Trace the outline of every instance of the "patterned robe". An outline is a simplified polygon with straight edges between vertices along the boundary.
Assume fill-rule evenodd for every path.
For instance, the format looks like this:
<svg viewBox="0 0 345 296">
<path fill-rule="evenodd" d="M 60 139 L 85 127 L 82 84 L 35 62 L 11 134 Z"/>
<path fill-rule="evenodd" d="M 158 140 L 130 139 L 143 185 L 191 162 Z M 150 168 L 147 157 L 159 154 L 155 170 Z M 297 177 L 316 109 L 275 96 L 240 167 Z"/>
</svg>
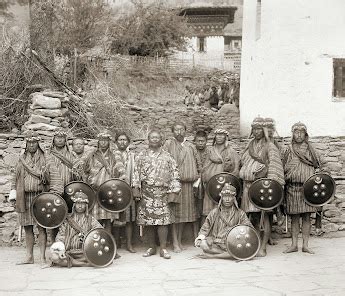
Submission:
<svg viewBox="0 0 345 296">
<path fill-rule="evenodd" d="M 192 222 L 196 221 L 199 217 L 197 209 L 197 201 L 194 196 L 193 188 L 193 184 L 199 177 L 199 173 L 201 169 L 201 161 L 194 145 L 186 141 L 182 143 L 178 142 L 175 138 L 173 138 L 166 141 L 163 149 L 169 152 L 175 160 L 177 164 L 181 180 L 181 184 L 180 203 L 175 204 L 175 223 Z"/>
<path fill-rule="evenodd" d="M 285 188 L 286 208 L 288 214 L 297 214 L 311 212 L 315 212 L 316 208 L 309 205 L 304 201 L 303 190 L 303 184 L 310 176 L 314 174 L 316 167 L 323 171 L 324 167 L 323 161 L 320 157 L 309 144 L 305 142 L 301 144 L 293 144 L 288 147 L 284 154 L 283 159 L 285 174 L 286 184 Z"/>
<path fill-rule="evenodd" d="M 36 196 L 44 191 L 50 190 L 62 194 L 63 190 L 58 173 L 54 166 L 52 167 L 48 165 L 46 157 L 42 150 L 39 148 L 33 156 L 31 153 L 26 152 L 21 156 L 16 167 L 16 172 L 13 177 L 12 188 L 17 191 L 16 209 L 18 216 L 19 225 L 23 226 L 34 225 L 35 222 L 31 213 L 31 207 L 33 200 Z"/>
<path fill-rule="evenodd" d="M 232 148 L 227 144 L 219 152 L 214 145 L 209 150 L 209 152 L 206 157 L 202 172 L 202 179 L 205 187 L 210 178 L 219 173 L 224 172 L 228 172 L 238 176 L 239 170 L 239 165 L 240 159 L 238 153 Z M 210 198 L 205 191 L 205 196 L 203 206 L 203 215 L 208 215 L 209 213 L 216 205 Z"/>
<path fill-rule="evenodd" d="M 243 187 L 243 193 L 241 207 L 246 213 L 253 212 L 260 212 L 260 210 L 251 203 L 248 194 L 249 188 L 254 181 L 260 178 L 269 178 L 276 181 L 283 186 L 285 184 L 283 167 L 279 150 L 272 142 L 267 142 L 265 138 L 258 140 L 254 139 L 249 142 L 248 146 L 245 150 L 241 160 L 242 166 L 239 175 L 244 182 Z"/>
<path fill-rule="evenodd" d="M 223 211 L 221 205 L 220 208 L 215 208 L 211 210 L 206 219 L 199 232 L 199 234 L 205 235 L 207 241 L 210 247 L 215 244 L 222 250 L 226 251 L 226 240 L 227 234 L 230 228 L 239 224 L 247 225 L 252 226 L 246 214 L 243 210 L 239 209 L 235 206 L 233 206 L 227 211 Z"/>
<path fill-rule="evenodd" d="M 167 225 L 175 222 L 174 207 L 168 200 L 167 193 L 179 193 L 181 189 L 177 167 L 176 163 L 169 153 L 161 149 L 159 151 L 155 152 L 147 148 L 136 156 L 135 163 L 132 186 L 137 188 L 141 188 L 141 199 L 138 204 L 137 215 L 137 224 L 142 225 Z"/>
<path fill-rule="evenodd" d="M 84 163 L 84 171 L 86 178 L 88 184 L 97 192 L 101 184 L 108 180 L 112 178 L 125 178 L 125 168 L 122 161 L 122 157 L 120 151 L 116 151 L 115 150 L 113 154 L 108 148 L 103 154 L 98 148 L 97 150 L 89 154 Z M 92 210 L 92 214 L 97 220 L 106 219 L 111 219 L 113 218 L 118 219 L 119 215 L 117 214 L 113 214 L 105 210 L 96 202 Z"/>
<path fill-rule="evenodd" d="M 127 150 L 120 152 L 122 156 L 122 160 L 124 164 L 126 173 L 126 180 L 132 188 L 134 170 L 135 154 L 127 149 Z M 130 207 L 126 209 L 123 213 L 124 219 L 124 221 L 129 222 L 134 222 L 136 219 L 136 215 L 135 202 L 134 199 Z"/>
</svg>

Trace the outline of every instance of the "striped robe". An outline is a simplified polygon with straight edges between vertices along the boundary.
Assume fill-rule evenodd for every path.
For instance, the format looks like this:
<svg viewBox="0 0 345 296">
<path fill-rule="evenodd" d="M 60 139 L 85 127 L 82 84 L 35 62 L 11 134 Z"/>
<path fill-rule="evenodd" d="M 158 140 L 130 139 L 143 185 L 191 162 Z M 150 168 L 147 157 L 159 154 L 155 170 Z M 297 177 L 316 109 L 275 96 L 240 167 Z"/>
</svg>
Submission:
<svg viewBox="0 0 345 296">
<path fill-rule="evenodd" d="M 197 210 L 197 201 L 194 196 L 193 184 L 199 177 L 199 173 L 201 169 L 201 161 L 194 145 L 186 141 L 182 143 L 178 142 L 175 138 L 170 138 L 172 139 L 167 140 L 163 148 L 170 153 L 175 160 L 177 164 L 180 176 L 181 183 L 180 202 L 175 205 L 175 223 L 194 222 L 199 218 L 199 214 Z"/>
<path fill-rule="evenodd" d="M 253 212 L 260 212 L 260 210 L 251 203 L 249 197 L 248 192 L 251 185 L 255 180 L 262 178 L 269 178 L 276 181 L 282 186 L 285 184 L 283 167 L 279 150 L 272 142 L 267 142 L 265 138 L 259 139 L 261 140 L 252 139 L 245 150 L 241 159 L 241 167 L 239 175 L 244 182 L 243 185 L 243 193 L 241 207 L 246 213 Z"/>
<path fill-rule="evenodd" d="M 202 171 L 202 179 L 205 186 L 208 181 L 215 175 L 223 172 L 227 172 L 231 173 L 236 176 L 238 176 L 240 159 L 238 153 L 226 143 L 219 152 L 214 145 L 209 149 Z M 206 191 L 203 206 L 203 215 L 206 216 L 216 205 L 210 198 Z"/>
<path fill-rule="evenodd" d="M 315 212 L 316 208 L 309 205 L 304 201 L 303 190 L 303 184 L 309 177 L 315 173 L 315 169 L 314 166 L 301 161 L 294 151 L 298 151 L 298 153 L 303 154 L 312 164 L 312 155 L 308 144 L 305 142 L 299 145 L 295 143 L 287 148 L 284 154 L 283 159 L 285 173 L 286 183 L 285 189 L 286 209 L 288 214 L 297 214 L 311 212 Z M 317 163 L 321 166 L 319 167 L 322 171 L 324 165 L 322 160 L 319 155 L 315 152 L 315 155 L 317 159 Z"/>
<path fill-rule="evenodd" d="M 79 232 L 70 225 L 66 219 L 61 226 L 55 240 L 58 242 L 64 242 L 66 251 L 75 250 L 81 250 L 83 246 L 82 239 L 80 241 Z M 97 228 L 102 228 L 101 224 L 93 217 L 90 215 L 80 215 L 72 213 L 70 217 L 83 229 L 83 234 L 85 235 L 91 230 Z"/>
<path fill-rule="evenodd" d="M 115 178 L 125 178 L 125 168 L 123 164 L 122 159 L 121 153 L 117 150 L 112 153 L 109 148 L 104 154 L 98 148 L 97 150 L 89 154 L 84 163 L 84 171 L 86 178 L 88 184 L 97 192 L 101 184 L 110 179 Z M 97 220 L 106 219 L 119 219 L 119 213 L 114 214 L 104 210 L 105 209 L 101 208 L 97 201 L 94 206 L 92 210 L 92 214 Z M 106 167 L 103 165 L 106 164 Z"/>
<path fill-rule="evenodd" d="M 19 192 L 23 189 L 24 197 L 24 211 L 16 209 L 18 213 L 18 223 L 22 226 L 34 225 L 36 224 L 31 213 L 31 207 L 33 200 L 36 196 L 44 191 L 52 190 L 60 194 L 64 191 L 61 185 L 58 173 L 54 167 L 50 167 L 47 163 L 46 156 L 40 148 L 39 148 L 33 156 L 29 153 L 25 152 L 19 161 L 16 167 L 16 172 L 12 179 L 11 189 L 17 190 L 17 204 L 20 203 L 19 199 L 21 198 Z M 35 176 L 28 171 L 23 164 L 23 162 L 32 170 L 41 177 Z M 47 184 L 43 184 L 44 180 Z"/>
<path fill-rule="evenodd" d="M 240 224 L 245 225 L 252 226 L 246 214 L 243 210 L 239 209 L 234 205 L 227 211 L 223 211 L 222 206 L 212 209 L 206 218 L 206 219 L 199 232 L 199 234 L 205 235 L 207 241 L 210 247 L 211 247 L 213 243 L 217 245 L 222 250 L 226 251 L 226 239 L 228 231 L 234 226 Z"/>
<path fill-rule="evenodd" d="M 128 184 L 132 187 L 133 180 L 134 164 L 135 158 L 135 154 L 127 149 L 127 150 L 120 152 L 122 156 L 122 161 L 125 167 L 126 175 L 126 180 Z M 130 207 L 125 210 L 122 214 L 125 222 L 134 222 L 136 219 L 136 213 L 135 202 L 134 199 Z"/>
</svg>

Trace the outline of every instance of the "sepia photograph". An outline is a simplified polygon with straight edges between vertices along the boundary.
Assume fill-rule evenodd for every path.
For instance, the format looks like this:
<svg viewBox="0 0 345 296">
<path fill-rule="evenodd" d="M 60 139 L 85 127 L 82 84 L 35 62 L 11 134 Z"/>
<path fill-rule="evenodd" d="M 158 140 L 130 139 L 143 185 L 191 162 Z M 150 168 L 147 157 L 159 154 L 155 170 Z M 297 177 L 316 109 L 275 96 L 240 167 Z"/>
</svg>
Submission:
<svg viewBox="0 0 345 296">
<path fill-rule="evenodd" d="M 248 296 L 345 296 L 345 290 L 345 118 L 345 0 L 0 0 L 0 296 L 105 296 L 109 295 L 160 296 L 221 295 Z"/>
</svg>

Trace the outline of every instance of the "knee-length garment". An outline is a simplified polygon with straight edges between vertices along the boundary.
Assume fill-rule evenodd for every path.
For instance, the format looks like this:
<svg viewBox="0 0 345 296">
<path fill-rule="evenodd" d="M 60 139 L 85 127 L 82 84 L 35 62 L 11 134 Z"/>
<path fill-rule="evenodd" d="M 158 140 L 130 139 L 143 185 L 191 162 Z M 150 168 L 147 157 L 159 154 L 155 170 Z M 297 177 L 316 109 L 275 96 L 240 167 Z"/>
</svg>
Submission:
<svg viewBox="0 0 345 296">
<path fill-rule="evenodd" d="M 135 162 L 135 167 L 133 177 L 133 187 L 140 188 L 141 192 L 141 198 L 138 204 L 137 213 L 137 224 L 142 225 L 167 225 L 175 222 L 174 204 L 168 202 L 168 193 L 173 193 L 178 194 L 182 188 L 179 179 L 179 175 L 175 161 L 169 153 L 161 149 L 158 151 L 153 151 L 148 148 L 137 155 Z"/>
<path fill-rule="evenodd" d="M 180 176 L 181 183 L 180 202 L 175 205 L 175 223 L 193 222 L 197 220 L 199 216 L 197 208 L 197 199 L 194 194 L 193 183 L 199 178 L 199 174 L 201 167 L 201 162 L 200 157 L 196 150 L 195 146 L 191 143 L 185 141 L 182 143 L 178 142 L 175 138 L 173 138 L 166 141 L 164 148 L 168 152 L 170 153 L 175 160 L 177 164 Z"/>
</svg>

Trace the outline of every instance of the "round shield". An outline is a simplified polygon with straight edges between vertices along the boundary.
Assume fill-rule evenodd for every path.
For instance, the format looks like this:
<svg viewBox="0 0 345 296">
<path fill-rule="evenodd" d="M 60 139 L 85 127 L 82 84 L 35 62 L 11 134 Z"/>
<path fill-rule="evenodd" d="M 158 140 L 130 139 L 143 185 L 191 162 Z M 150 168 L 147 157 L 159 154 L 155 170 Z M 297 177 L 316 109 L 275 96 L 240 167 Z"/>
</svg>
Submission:
<svg viewBox="0 0 345 296">
<path fill-rule="evenodd" d="M 270 210 L 275 208 L 280 205 L 283 200 L 283 188 L 277 181 L 266 178 L 262 178 L 253 182 L 249 189 L 248 194 L 251 202 L 258 208 L 264 210 Z"/>
<path fill-rule="evenodd" d="M 102 228 L 95 228 L 97 229 L 90 230 L 86 236 L 85 236 L 83 248 L 83 252 L 86 258 L 90 264 L 96 267 L 105 267 L 111 264 L 115 258 L 116 252 L 116 244 L 114 240 L 112 235 Z"/>
<path fill-rule="evenodd" d="M 33 217 L 39 226 L 50 229 L 58 227 L 62 224 L 65 219 L 67 215 L 68 211 L 67 205 L 64 199 L 59 195 L 55 193 L 45 192 L 47 193 L 42 193 L 36 196 L 32 204 L 31 210 Z"/>
<path fill-rule="evenodd" d="M 241 182 L 239 178 L 231 174 L 226 172 L 222 172 L 211 177 L 206 186 L 206 190 L 208 194 L 212 201 L 218 204 L 220 199 L 221 198 L 220 193 L 225 183 L 228 183 L 235 187 L 237 192 L 237 199 L 241 198 L 242 190 Z"/>
<path fill-rule="evenodd" d="M 303 185 L 304 197 L 306 203 L 312 206 L 321 206 L 325 204 L 334 196 L 336 188 L 335 182 L 333 178 L 329 175 L 324 173 L 317 173 L 308 178 Z"/>
<path fill-rule="evenodd" d="M 259 250 L 261 245 L 260 238 L 256 231 L 253 227 L 245 225 L 237 225 L 228 230 L 226 241 L 226 245 L 228 253 L 236 259 L 241 260 L 248 260 L 256 256 Z"/>
<path fill-rule="evenodd" d="M 132 191 L 130 186 L 124 181 L 117 179 L 110 179 L 102 184 L 99 188 L 98 193 L 98 200 L 101 207 L 107 211 L 112 212 L 119 212 L 123 211 L 128 208 L 131 204 L 133 199 L 132 196 Z"/>
<path fill-rule="evenodd" d="M 89 211 L 91 211 L 96 201 L 96 194 L 95 192 L 90 185 L 81 181 L 75 181 L 68 184 L 64 187 L 64 192 L 63 197 L 65 200 L 67 204 L 69 212 L 73 211 L 72 210 L 72 207 L 74 203 L 71 199 L 71 197 L 73 197 L 76 192 L 82 192 L 87 195 L 89 201 L 88 206 Z"/>
</svg>

